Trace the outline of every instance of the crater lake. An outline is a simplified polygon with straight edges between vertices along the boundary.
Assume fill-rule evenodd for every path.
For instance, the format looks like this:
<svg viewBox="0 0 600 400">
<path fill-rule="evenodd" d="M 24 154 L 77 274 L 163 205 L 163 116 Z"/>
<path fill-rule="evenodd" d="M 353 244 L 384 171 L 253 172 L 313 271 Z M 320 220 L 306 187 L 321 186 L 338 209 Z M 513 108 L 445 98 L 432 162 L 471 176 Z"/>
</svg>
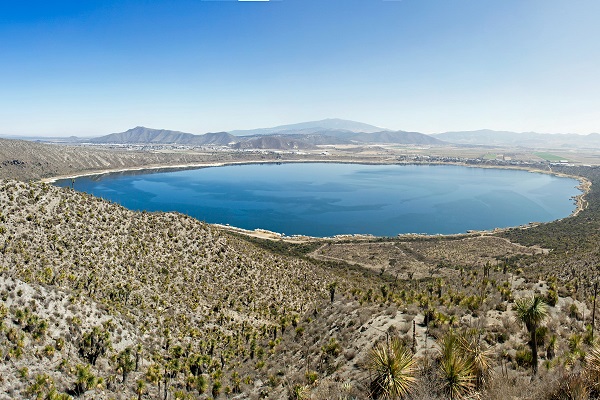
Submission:
<svg viewBox="0 0 600 400">
<path fill-rule="evenodd" d="M 569 216 L 576 207 L 574 197 L 581 194 L 576 179 L 512 169 L 477 168 L 449 165 L 381 165 L 318 163 L 284 163 L 280 164 L 251 164 L 156 172 L 146 171 L 113 173 L 75 178 L 74 188 L 120 204 L 132 210 L 161 211 L 177 211 L 210 223 L 228 224 L 250 230 L 259 228 L 290 235 L 304 235 L 323 237 L 344 234 L 371 234 L 377 236 L 393 236 L 406 233 L 449 234 L 522 225 L 531 222 L 545 222 Z M 59 186 L 71 186 L 71 178 L 55 182 Z"/>
</svg>

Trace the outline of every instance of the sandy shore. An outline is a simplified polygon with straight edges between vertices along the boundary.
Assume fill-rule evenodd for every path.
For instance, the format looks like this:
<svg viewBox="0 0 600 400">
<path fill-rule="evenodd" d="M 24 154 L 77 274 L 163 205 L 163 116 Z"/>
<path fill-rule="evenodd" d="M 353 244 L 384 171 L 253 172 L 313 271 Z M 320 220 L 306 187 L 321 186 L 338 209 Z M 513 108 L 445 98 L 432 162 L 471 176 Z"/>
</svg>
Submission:
<svg viewBox="0 0 600 400">
<path fill-rule="evenodd" d="M 66 179 L 73 179 L 86 176 L 101 175 L 115 173 L 135 171 L 149 171 L 167 169 L 171 169 L 175 170 L 214 167 L 248 163 L 246 162 L 229 162 L 217 163 L 211 162 L 213 163 L 197 163 L 189 164 L 167 165 L 136 167 L 130 167 L 114 169 L 108 169 L 84 172 L 82 173 L 51 177 L 40 180 L 45 183 L 53 183 L 59 180 Z M 265 161 L 266 163 L 271 161 Z"/>
<path fill-rule="evenodd" d="M 162 165 L 138 167 L 131 167 L 97 170 L 52 177 L 41 179 L 41 182 L 48 183 L 53 183 L 59 180 L 66 179 L 74 179 L 80 177 L 124 172 L 139 171 L 145 171 L 166 170 L 170 169 L 174 170 L 195 169 L 236 165 L 267 164 L 300 163 L 342 163 L 353 164 L 379 164 L 384 165 L 387 163 L 371 162 L 364 160 L 358 160 L 354 161 L 330 159 L 331 160 L 319 159 L 301 159 L 297 160 L 266 160 L 244 161 L 211 162 L 199 163 L 178 164 L 174 165 Z"/>
</svg>

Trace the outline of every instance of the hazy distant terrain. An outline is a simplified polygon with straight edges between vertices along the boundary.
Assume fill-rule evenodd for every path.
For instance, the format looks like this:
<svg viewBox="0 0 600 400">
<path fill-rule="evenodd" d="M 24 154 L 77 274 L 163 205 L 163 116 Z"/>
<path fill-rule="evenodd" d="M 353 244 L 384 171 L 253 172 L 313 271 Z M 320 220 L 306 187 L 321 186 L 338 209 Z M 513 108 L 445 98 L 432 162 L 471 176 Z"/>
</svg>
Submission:
<svg viewBox="0 0 600 400">
<path fill-rule="evenodd" d="M 89 139 L 80 139 L 73 137 L 61 139 L 53 137 L 52 142 L 107 144 L 137 144 L 197 146 L 220 146 L 246 150 L 257 149 L 290 150 L 303 150 L 321 146 L 360 144 L 387 144 L 444 146 L 449 145 L 507 147 L 537 149 L 600 149 L 600 134 L 592 133 L 587 135 L 567 134 L 550 134 L 531 132 L 496 131 L 487 129 L 472 131 L 454 131 L 427 135 L 419 132 L 395 131 L 359 122 L 339 119 L 325 119 L 327 120 L 305 122 L 268 128 L 196 134 L 164 129 L 156 129 L 139 126 L 126 131 Z"/>
<path fill-rule="evenodd" d="M 316 146 L 307 141 L 286 136 L 266 135 L 231 144 L 232 149 L 281 149 L 279 150 L 288 149 L 299 150 L 314 149 Z"/>
<path fill-rule="evenodd" d="M 518 132 L 486 130 L 478 130 L 476 131 L 461 131 L 440 133 L 431 135 L 434 137 L 447 142 L 459 144 L 497 146 L 510 146 L 536 148 L 548 148 L 557 147 L 568 148 L 589 147 L 600 148 L 600 134 L 596 133 L 592 133 L 587 135 L 569 134 L 549 134 L 530 132 L 516 133 Z"/>
<path fill-rule="evenodd" d="M 354 121 L 339 119 L 325 119 L 325 120 L 305 122 L 283 125 L 275 127 L 243 130 L 235 130 L 228 132 L 234 135 L 239 136 L 266 135 L 288 133 L 307 134 L 319 132 L 326 130 L 344 132 L 364 132 L 369 133 L 381 131 L 385 129 L 365 123 Z"/>
<path fill-rule="evenodd" d="M 35 138 L 35 140 L 66 144 L 89 143 L 95 144 L 148 145 L 215 146 L 246 150 L 259 149 L 284 150 L 300 150 L 313 149 L 317 146 L 364 144 L 389 144 L 443 146 L 453 145 L 466 146 L 483 146 L 534 149 L 561 149 L 565 151 L 575 149 L 600 149 L 600 133 L 591 133 L 587 135 L 569 134 L 551 134 L 531 132 L 522 132 L 498 131 L 486 129 L 471 131 L 455 131 L 432 134 L 385 129 L 360 122 L 338 119 L 326 119 L 327 120 L 305 122 L 274 127 L 226 132 L 211 132 L 203 134 L 195 134 L 165 129 L 156 129 L 140 126 L 125 131 L 92 138 Z"/>
<path fill-rule="evenodd" d="M 170 144 L 193 145 L 199 146 L 204 145 L 226 145 L 235 141 L 235 137 L 225 132 L 209 133 L 198 135 L 170 130 L 158 129 L 152 129 L 139 126 L 120 133 L 116 133 L 92 139 L 88 142 L 95 143 L 130 144 Z"/>
<path fill-rule="evenodd" d="M 176 131 L 160 129 L 153 129 L 139 126 L 120 133 L 116 133 L 88 140 L 88 142 L 98 144 L 162 144 L 196 146 L 226 146 L 236 149 L 261 149 L 294 150 L 310 149 L 320 145 L 357 144 L 391 144 L 444 145 L 443 141 L 418 132 L 391 131 L 358 122 L 334 119 L 281 126 L 279 127 L 244 131 L 235 131 L 235 137 L 232 133 L 222 132 L 197 135 Z"/>
</svg>

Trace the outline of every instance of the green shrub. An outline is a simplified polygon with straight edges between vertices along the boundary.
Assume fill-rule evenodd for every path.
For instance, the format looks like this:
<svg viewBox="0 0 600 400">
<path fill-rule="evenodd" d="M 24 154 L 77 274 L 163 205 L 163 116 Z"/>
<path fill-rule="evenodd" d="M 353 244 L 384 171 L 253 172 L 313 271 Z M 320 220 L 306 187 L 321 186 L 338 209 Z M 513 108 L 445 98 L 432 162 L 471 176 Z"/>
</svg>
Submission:
<svg viewBox="0 0 600 400">
<path fill-rule="evenodd" d="M 219 382 L 218 380 L 214 382 L 213 385 L 211 392 L 213 397 L 216 398 L 220 394 L 222 385 L 220 381 Z"/>
<path fill-rule="evenodd" d="M 543 326 L 536 328 L 536 339 L 538 346 L 544 346 L 546 338 L 548 332 L 548 328 L 544 326 Z"/>
<path fill-rule="evenodd" d="M 509 338 L 509 337 L 508 333 L 504 332 L 498 332 L 496 336 L 496 342 L 499 343 L 505 343 Z"/>
<path fill-rule="evenodd" d="M 306 379 L 308 384 L 312 385 L 317 381 L 318 377 L 318 373 L 315 371 L 308 371 L 305 375 Z"/>
<path fill-rule="evenodd" d="M 555 290 L 551 289 L 549 289 L 546 295 L 545 300 L 547 304 L 554 307 L 557 304 L 558 300 L 558 294 Z"/>
<path fill-rule="evenodd" d="M 517 364 L 518 365 L 524 368 L 528 368 L 531 367 L 533 360 L 532 354 L 530 350 L 526 349 L 521 349 L 523 350 L 518 350 L 516 353 L 515 360 Z"/>
<path fill-rule="evenodd" d="M 329 356 L 337 357 L 342 351 L 341 345 L 339 343 L 335 338 L 330 338 L 329 342 L 325 345 L 322 348 L 323 353 L 324 353 Z"/>
</svg>

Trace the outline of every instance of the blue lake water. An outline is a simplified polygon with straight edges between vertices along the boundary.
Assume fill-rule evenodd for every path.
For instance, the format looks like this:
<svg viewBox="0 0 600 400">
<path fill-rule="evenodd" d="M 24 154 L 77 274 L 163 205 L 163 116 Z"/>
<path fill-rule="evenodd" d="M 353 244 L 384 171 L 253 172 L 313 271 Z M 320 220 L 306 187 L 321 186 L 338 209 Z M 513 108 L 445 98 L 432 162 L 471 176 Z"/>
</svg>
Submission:
<svg viewBox="0 0 600 400">
<path fill-rule="evenodd" d="M 339 234 L 367 233 L 379 236 L 392 236 L 402 233 L 448 234 L 521 225 L 531 222 L 544 222 L 566 217 L 576 208 L 572 197 L 580 194 L 578 180 L 517 170 L 472 168 L 446 165 L 379 165 L 304 163 L 286 164 L 254 164 L 152 173 L 148 172 L 108 174 L 76 178 L 74 188 L 107 199 L 134 210 L 161 211 L 177 211 L 210 223 L 228 224 L 247 229 L 261 228 L 291 235 L 300 234 L 321 237 Z M 70 179 L 56 182 L 60 186 L 70 186 Z"/>
</svg>

